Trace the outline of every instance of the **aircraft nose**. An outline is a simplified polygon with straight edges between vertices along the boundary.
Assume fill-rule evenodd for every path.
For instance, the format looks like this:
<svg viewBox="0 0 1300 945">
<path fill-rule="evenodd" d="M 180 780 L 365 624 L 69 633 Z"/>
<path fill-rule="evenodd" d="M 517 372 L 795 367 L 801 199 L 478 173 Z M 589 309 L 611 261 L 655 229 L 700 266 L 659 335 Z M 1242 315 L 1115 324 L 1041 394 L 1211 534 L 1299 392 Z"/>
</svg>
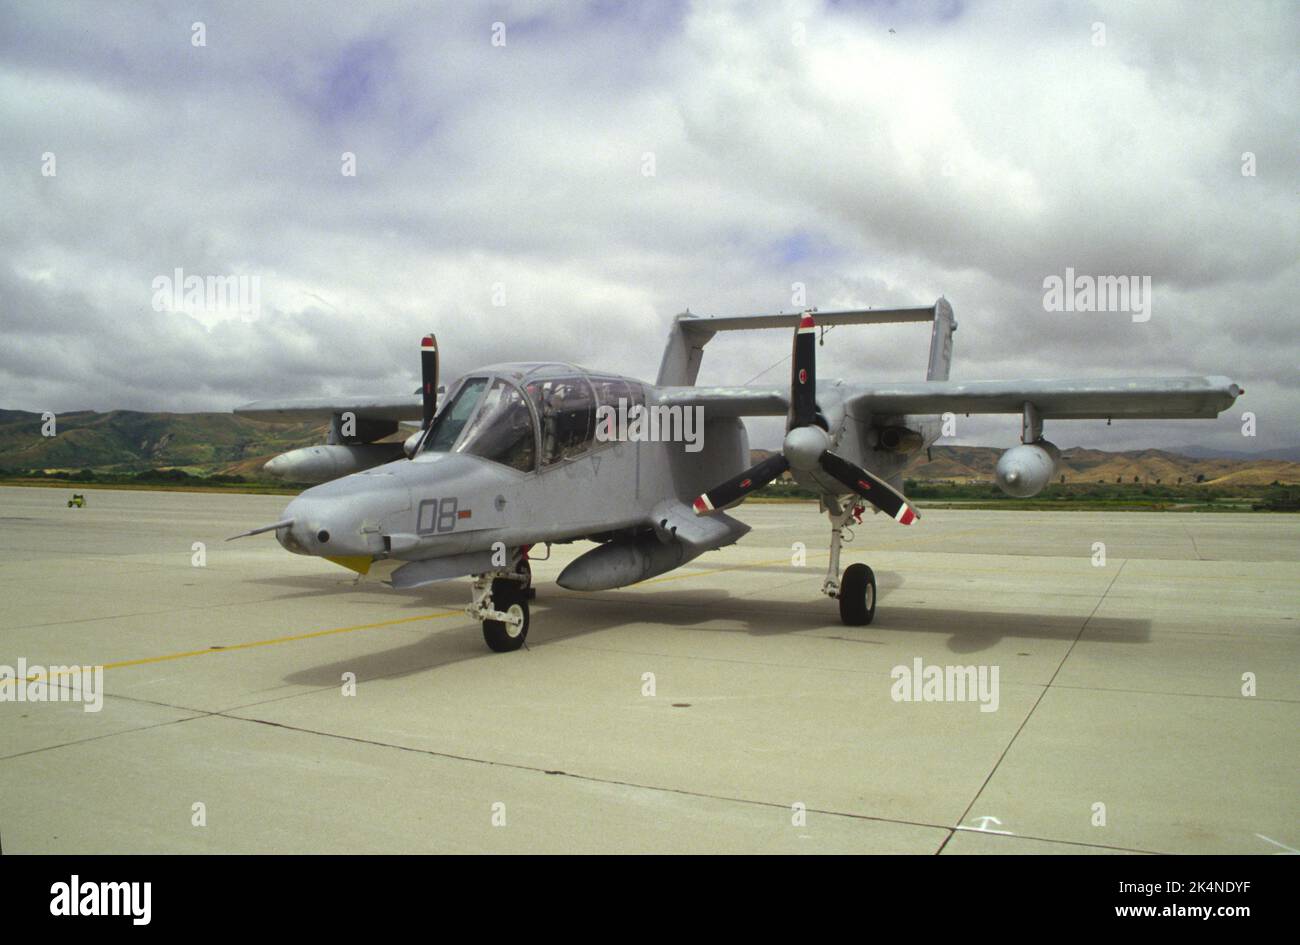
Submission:
<svg viewBox="0 0 1300 945">
<path fill-rule="evenodd" d="M 318 555 L 327 553 L 327 547 L 332 536 L 318 503 L 300 498 L 289 503 L 284 512 L 283 519 L 290 520 L 291 524 L 276 530 L 277 541 L 287 550 L 297 554 Z"/>
<path fill-rule="evenodd" d="M 282 547 L 294 553 L 317 556 L 350 556 L 367 553 L 368 549 L 360 542 L 356 524 L 346 505 L 324 497 L 308 497 L 300 496 L 288 504 L 281 520 L 291 520 L 292 524 L 276 530 L 276 537 Z"/>
</svg>

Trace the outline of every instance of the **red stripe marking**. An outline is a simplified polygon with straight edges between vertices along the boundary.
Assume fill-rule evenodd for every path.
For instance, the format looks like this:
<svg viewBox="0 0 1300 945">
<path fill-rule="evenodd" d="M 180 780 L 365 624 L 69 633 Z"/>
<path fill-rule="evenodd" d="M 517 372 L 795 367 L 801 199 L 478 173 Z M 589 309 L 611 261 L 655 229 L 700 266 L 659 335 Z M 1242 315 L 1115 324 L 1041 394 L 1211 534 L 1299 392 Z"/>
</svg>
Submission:
<svg viewBox="0 0 1300 945">
<path fill-rule="evenodd" d="M 472 514 L 472 510 L 462 510 L 457 513 L 458 519 L 466 519 L 470 518 Z"/>
<path fill-rule="evenodd" d="M 858 485 L 865 489 L 870 489 L 871 485 L 862 479 L 858 480 Z"/>
<path fill-rule="evenodd" d="M 914 520 L 915 517 L 913 511 L 908 507 L 903 516 L 899 520 L 901 524 L 906 525 L 911 524 Z"/>
<path fill-rule="evenodd" d="M 422 340 L 421 345 L 423 347 L 432 347 L 434 343 L 433 339 L 429 336 L 425 336 Z"/>
<path fill-rule="evenodd" d="M 801 318 L 799 328 L 804 329 L 816 327 L 814 320 L 810 315 L 806 315 Z"/>
</svg>

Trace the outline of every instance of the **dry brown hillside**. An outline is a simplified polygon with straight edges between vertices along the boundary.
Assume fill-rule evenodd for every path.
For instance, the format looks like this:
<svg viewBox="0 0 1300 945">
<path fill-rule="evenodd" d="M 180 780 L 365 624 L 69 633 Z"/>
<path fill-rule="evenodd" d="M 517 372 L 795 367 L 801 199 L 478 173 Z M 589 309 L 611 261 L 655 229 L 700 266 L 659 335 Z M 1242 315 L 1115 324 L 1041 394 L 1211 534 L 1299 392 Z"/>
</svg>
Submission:
<svg viewBox="0 0 1300 945">
<path fill-rule="evenodd" d="M 1091 483 L 1140 482 L 1176 485 L 1200 482 L 1221 486 L 1229 485 L 1258 486 L 1274 483 L 1300 484 L 1300 463 L 1281 460 L 1197 459 L 1155 449 L 1114 453 L 1094 449 L 1072 448 L 1063 451 L 1058 476 L 1065 476 L 1065 483 Z M 925 453 L 916 454 L 907 468 L 906 477 L 919 480 L 960 482 L 992 481 L 997 461 L 1003 450 L 999 448 L 970 446 L 934 446 L 928 459 Z M 771 454 L 768 450 L 753 450 L 755 461 Z"/>
</svg>

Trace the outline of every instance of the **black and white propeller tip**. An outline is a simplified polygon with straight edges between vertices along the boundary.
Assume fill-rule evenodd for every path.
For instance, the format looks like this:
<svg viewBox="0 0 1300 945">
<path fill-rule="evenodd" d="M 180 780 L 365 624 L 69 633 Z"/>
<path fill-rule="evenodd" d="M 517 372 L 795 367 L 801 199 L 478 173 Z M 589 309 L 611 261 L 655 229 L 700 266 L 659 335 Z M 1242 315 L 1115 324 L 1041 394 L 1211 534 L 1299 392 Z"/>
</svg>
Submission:
<svg viewBox="0 0 1300 945">
<path fill-rule="evenodd" d="M 439 368 L 439 360 L 436 336 L 430 332 L 421 339 L 422 411 L 422 429 L 428 428 L 436 412 Z"/>
</svg>

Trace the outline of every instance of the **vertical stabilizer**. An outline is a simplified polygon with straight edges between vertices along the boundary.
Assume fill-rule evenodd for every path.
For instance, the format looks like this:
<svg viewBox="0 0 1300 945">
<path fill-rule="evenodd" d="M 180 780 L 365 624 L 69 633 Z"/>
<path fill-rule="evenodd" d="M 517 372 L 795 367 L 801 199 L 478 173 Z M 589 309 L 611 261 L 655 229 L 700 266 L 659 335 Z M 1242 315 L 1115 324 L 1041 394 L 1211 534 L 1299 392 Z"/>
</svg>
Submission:
<svg viewBox="0 0 1300 945">
<path fill-rule="evenodd" d="M 702 360 L 703 348 L 716 332 L 698 324 L 701 320 L 687 311 L 676 316 L 672 324 L 656 381 L 656 386 L 693 386 L 697 380 Z"/>
<path fill-rule="evenodd" d="M 953 350 L 952 336 L 956 329 L 952 308 L 945 298 L 940 298 L 935 304 L 927 376 L 927 380 L 936 381 L 948 381 L 949 373 Z"/>
</svg>

